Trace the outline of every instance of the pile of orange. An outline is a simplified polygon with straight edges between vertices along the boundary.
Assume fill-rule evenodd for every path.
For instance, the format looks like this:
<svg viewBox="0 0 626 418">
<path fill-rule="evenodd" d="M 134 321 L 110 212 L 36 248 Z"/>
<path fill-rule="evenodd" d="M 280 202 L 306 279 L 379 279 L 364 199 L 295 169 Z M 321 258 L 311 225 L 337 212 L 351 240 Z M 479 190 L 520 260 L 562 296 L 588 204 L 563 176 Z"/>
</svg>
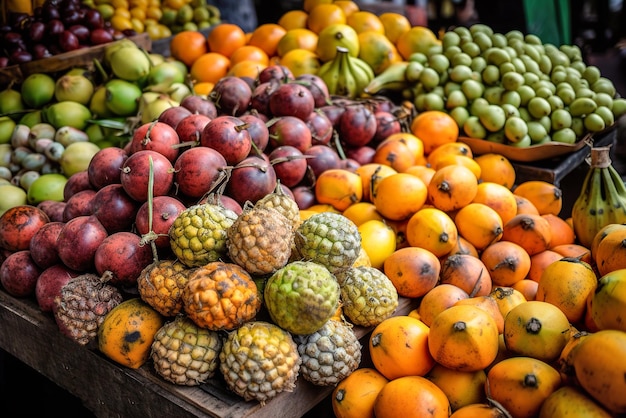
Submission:
<svg viewBox="0 0 626 418">
<path fill-rule="evenodd" d="M 267 65 L 278 63 L 287 67 L 297 76 L 301 74 L 315 74 L 323 63 L 335 56 L 339 32 L 342 39 L 341 43 L 371 66 L 375 74 L 379 74 L 394 62 L 405 60 L 413 53 L 439 42 L 434 33 L 427 28 L 419 26 L 412 27 L 408 19 L 402 14 L 387 12 L 379 15 L 360 9 L 357 3 L 349 0 L 313 0 L 304 2 L 303 9 L 289 11 L 283 14 L 276 23 L 261 24 L 250 33 L 246 33 L 237 25 L 226 23 L 215 25 L 207 37 L 196 31 L 183 31 L 173 36 L 170 45 L 171 56 L 189 65 L 191 77 L 195 84 L 196 92 L 204 94 L 221 78 L 228 74 L 254 78 Z"/>
</svg>

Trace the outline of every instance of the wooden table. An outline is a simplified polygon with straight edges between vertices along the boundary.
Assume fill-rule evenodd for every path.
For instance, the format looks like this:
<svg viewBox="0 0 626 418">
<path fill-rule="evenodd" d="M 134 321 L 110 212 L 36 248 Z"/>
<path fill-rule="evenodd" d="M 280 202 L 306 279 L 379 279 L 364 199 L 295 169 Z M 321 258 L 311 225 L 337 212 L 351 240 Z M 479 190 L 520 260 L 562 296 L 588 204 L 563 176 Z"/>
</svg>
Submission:
<svg viewBox="0 0 626 418">
<path fill-rule="evenodd" d="M 16 299 L 0 288 L 0 348 L 4 350 L 82 400 L 85 406 L 98 417 L 144 417 L 226 417 L 230 418 L 249 417 L 300 417 L 330 395 L 332 388 L 314 386 L 300 377 L 294 392 L 283 392 L 262 407 L 255 401 L 248 402 L 227 390 L 221 378 L 215 378 L 197 387 L 183 387 L 168 383 L 155 373 L 150 362 L 136 370 L 123 367 L 109 360 L 96 350 L 81 346 L 60 333 L 51 315 L 42 313 L 34 301 L 27 299 Z M 402 297 L 396 314 L 407 313 L 416 306 L 416 302 Z M 367 348 L 367 337 L 371 329 L 355 327 L 363 345 Z"/>
</svg>

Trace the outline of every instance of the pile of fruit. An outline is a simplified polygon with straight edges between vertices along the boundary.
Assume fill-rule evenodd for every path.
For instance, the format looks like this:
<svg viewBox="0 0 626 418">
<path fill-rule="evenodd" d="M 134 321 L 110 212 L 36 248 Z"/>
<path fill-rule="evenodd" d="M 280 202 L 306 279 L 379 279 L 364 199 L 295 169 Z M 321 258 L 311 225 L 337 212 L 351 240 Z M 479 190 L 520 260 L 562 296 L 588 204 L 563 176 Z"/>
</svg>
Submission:
<svg viewBox="0 0 626 418">
<path fill-rule="evenodd" d="M 349 29 L 361 22 L 354 2 L 339 1 L 295 11 L 280 21 L 304 24 L 316 36 L 308 48 L 287 49 L 301 38 L 279 24 L 263 25 L 248 37 L 231 24 L 218 24 L 209 35 L 185 30 L 172 38 L 171 51 L 187 67 L 197 93 L 153 111 L 138 107 L 121 116 L 135 121 L 127 143 L 98 148 L 82 170 L 68 171 L 56 199 L 37 197 L 28 204 L 11 205 L 0 218 L 0 282 L 7 293 L 18 298 L 33 298 L 67 336 L 129 368 L 148 367 L 171 384 L 195 386 L 219 376 L 234 393 L 262 404 L 298 385 L 300 378 L 333 391 L 332 404 L 337 417 L 466 416 L 558 417 L 581 412 L 610 417 L 626 413 L 624 376 L 626 291 L 626 189 L 603 149 L 593 147 L 590 171 L 569 219 L 560 218 L 563 202 L 562 190 L 544 181 L 517 182 L 511 161 L 499 154 L 476 155 L 459 138 L 465 126 L 443 109 L 424 109 L 418 94 L 399 104 L 386 97 L 365 93 L 388 71 L 420 65 L 429 72 L 420 57 L 442 45 L 423 28 L 406 28 L 392 44 L 399 56 L 378 68 L 367 52 L 373 41 L 350 43 Z M 594 96 L 619 117 L 622 100 L 590 88 Z M 141 80 L 137 69 L 108 64 L 114 73 Z M 110 55 L 122 53 L 123 62 L 140 60 L 135 49 L 121 46 Z M 342 45 L 323 37 L 325 29 L 333 26 L 332 37 L 341 33 Z M 415 310 L 400 313 L 399 307 L 404 298 L 414 302 Z M 371 364 L 362 364 L 362 349 L 367 346 Z M 339 20 L 324 27 L 314 25 L 333 16 Z M 407 86 L 406 78 L 385 86 Z"/>
</svg>

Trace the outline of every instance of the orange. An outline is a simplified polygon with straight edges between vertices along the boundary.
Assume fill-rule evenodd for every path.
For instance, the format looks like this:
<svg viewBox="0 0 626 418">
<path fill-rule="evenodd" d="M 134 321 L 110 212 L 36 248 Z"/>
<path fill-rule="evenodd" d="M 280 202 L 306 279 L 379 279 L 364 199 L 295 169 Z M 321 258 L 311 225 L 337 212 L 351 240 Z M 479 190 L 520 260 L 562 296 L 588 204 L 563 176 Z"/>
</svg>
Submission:
<svg viewBox="0 0 626 418">
<path fill-rule="evenodd" d="M 207 96 L 213 89 L 215 83 L 209 82 L 196 82 L 198 83 L 194 83 L 193 88 L 195 94 L 203 96 Z"/>
<path fill-rule="evenodd" d="M 396 46 L 404 59 L 408 60 L 411 55 L 416 52 L 427 54 L 431 47 L 440 45 L 441 43 L 433 32 L 429 28 L 421 26 L 413 26 L 407 31 L 401 34 L 396 41 Z"/>
<path fill-rule="evenodd" d="M 214 26 L 207 36 L 207 43 L 211 52 L 216 52 L 228 57 L 237 49 L 245 45 L 246 43 L 246 34 L 238 25 L 230 23 L 221 23 Z"/>
<path fill-rule="evenodd" d="M 318 43 L 316 51 L 322 62 L 326 62 L 331 60 L 337 55 L 337 47 L 339 46 L 347 48 L 350 56 L 357 57 L 359 52 L 359 42 L 357 33 L 353 28 L 346 24 L 342 24 L 338 23 L 327 26 L 322 31 L 318 33 Z"/>
<path fill-rule="evenodd" d="M 380 391 L 374 406 L 374 413 L 377 418 L 395 418 L 399 417 L 408 418 L 421 418 L 427 416 L 431 418 L 448 418 L 450 414 L 450 403 L 444 392 L 429 380 L 421 376 L 406 376 L 388 382 Z"/>
<path fill-rule="evenodd" d="M 514 167 L 507 158 L 499 154 L 491 153 L 486 153 L 474 158 L 481 168 L 481 181 L 487 181 L 497 183 L 509 189 L 512 189 L 515 183 L 516 175 Z"/>
<path fill-rule="evenodd" d="M 550 213 L 541 216 L 547 220 L 550 225 L 551 235 L 550 248 L 560 245 L 575 244 L 575 234 L 573 229 L 565 220 L 558 216 Z"/>
<path fill-rule="evenodd" d="M 357 227 L 362 240 L 361 245 L 370 260 L 371 266 L 378 269 L 382 269 L 383 264 L 388 257 L 393 254 L 396 249 L 396 238 L 395 231 L 389 226 L 381 220 L 373 219 L 363 223 Z"/>
<path fill-rule="evenodd" d="M 317 34 L 318 34 L 325 28 L 334 24 L 346 24 L 346 16 L 342 8 L 334 4 L 321 4 L 314 7 L 309 13 L 307 21 L 307 28 Z"/>
<path fill-rule="evenodd" d="M 308 18 L 308 13 L 303 10 L 289 10 L 282 15 L 279 19 L 277 23 L 281 26 L 288 31 L 289 30 L 297 28 L 306 28 L 306 22 Z"/>
<path fill-rule="evenodd" d="M 451 284 L 460 288 L 466 292 L 470 298 L 489 295 L 492 288 L 492 281 L 488 270 L 484 263 L 477 257 L 467 254 L 455 254 L 447 257 L 441 264 L 440 283 Z"/>
<path fill-rule="evenodd" d="M 253 30 L 248 41 L 249 46 L 250 45 L 256 46 L 264 50 L 269 57 L 276 55 L 277 47 L 280 40 L 286 33 L 286 29 L 279 25 L 274 23 L 266 23 L 259 26 Z"/>
<path fill-rule="evenodd" d="M 471 203 L 457 211 L 454 219 L 458 229 L 459 234 L 468 241 L 479 251 L 481 251 L 491 244 L 501 239 L 503 232 L 503 225 L 499 214 L 493 208 L 481 203 Z"/>
<path fill-rule="evenodd" d="M 557 252 L 552 250 L 545 250 L 530 256 L 531 264 L 527 277 L 527 278 L 536 282 L 540 281 L 544 270 L 551 264 L 556 261 L 564 257 Z"/>
<path fill-rule="evenodd" d="M 208 52 L 197 58 L 192 65 L 189 72 L 191 79 L 195 82 L 207 82 L 216 83 L 227 74 L 230 66 L 230 60 L 223 55 L 215 52 Z"/>
<path fill-rule="evenodd" d="M 431 203 L 437 208 L 446 212 L 456 210 L 472 202 L 478 190 L 478 181 L 473 172 L 468 168 L 462 165 L 449 165 L 437 169 L 428 185 L 429 198 Z"/>
<path fill-rule="evenodd" d="M 527 252 L 520 246 L 512 242 L 501 240 L 486 247 L 481 254 L 480 258 L 487 268 L 492 280 L 493 284 L 497 286 L 512 286 L 517 282 L 526 278 L 530 270 L 531 260 Z"/>
<path fill-rule="evenodd" d="M 401 315 L 385 319 L 375 327 L 369 339 L 369 350 L 374 367 L 388 379 L 396 379 L 403 376 L 416 375 L 423 376 L 433 367 L 434 361 L 428 350 L 429 327 L 420 320 L 409 316 Z"/>
<path fill-rule="evenodd" d="M 446 309 L 435 316 L 431 324 L 428 339 L 429 351 L 437 363 L 456 371 L 472 372 L 483 370 L 493 362 L 498 354 L 499 336 L 498 327 L 496 321 L 490 313 L 478 306 L 466 304 L 457 304 Z"/>
<path fill-rule="evenodd" d="M 440 313 L 454 305 L 459 301 L 471 297 L 464 290 L 454 285 L 444 283 L 436 286 L 425 294 L 422 298 L 418 307 L 418 312 L 421 319 L 426 325 L 430 326 L 434 318 Z"/>
<path fill-rule="evenodd" d="M 395 173 L 396 175 L 397 171 L 387 165 L 374 163 L 367 163 L 369 164 L 364 164 L 357 168 L 355 172 L 361 176 L 363 188 L 363 200 L 365 201 L 372 202 L 371 193 L 377 185 L 380 179 Z"/>
<path fill-rule="evenodd" d="M 406 247 L 397 250 L 386 258 L 383 265 L 383 270 L 385 274 L 391 280 L 400 296 L 414 298 L 422 296 L 432 289 L 438 283 L 441 266 L 438 258 L 431 251 L 417 247 Z"/>
<path fill-rule="evenodd" d="M 423 207 L 411 216 L 407 225 L 406 234 L 409 245 L 427 249 L 438 257 L 441 257 L 449 253 L 456 245 L 458 234 L 457 226 L 447 213 L 439 209 L 432 207 Z"/>
<path fill-rule="evenodd" d="M 332 3 L 340 7 L 344 12 L 346 16 L 347 17 L 351 15 L 351 14 L 360 10 L 360 9 L 359 5 L 355 2 L 350 0 L 336 0 Z"/>
<path fill-rule="evenodd" d="M 411 123 L 410 129 L 413 134 L 423 141 L 424 147 L 424 152 L 427 156 L 429 154 L 440 145 L 457 141 L 459 133 L 459 129 L 455 120 L 448 114 L 444 112 L 435 110 L 431 110 L 420 113 Z"/>
<path fill-rule="evenodd" d="M 321 66 L 320 61 L 316 53 L 305 49 L 294 49 L 289 51 L 279 60 L 279 64 L 288 68 L 296 78 L 297 77 L 303 74 L 316 74 Z"/>
<path fill-rule="evenodd" d="M 315 52 L 318 40 L 318 35 L 309 29 L 303 28 L 295 28 L 287 31 L 285 35 L 279 40 L 277 47 L 277 54 L 282 57 L 288 52 L 294 49 L 303 49 Z"/>
<path fill-rule="evenodd" d="M 389 380 L 373 368 L 359 368 L 339 383 L 333 391 L 332 398 L 332 406 L 334 414 L 338 418 L 360 418 L 373 417 L 375 400 L 382 388 Z"/>
<path fill-rule="evenodd" d="M 344 211 L 352 204 L 362 201 L 362 188 L 361 177 L 357 174 L 347 170 L 341 169 L 330 169 L 321 173 L 317 178 L 315 185 L 315 195 L 318 202 L 324 204 L 330 204 L 335 209 L 339 211 Z"/>
<path fill-rule="evenodd" d="M 404 173 L 397 173 L 383 178 L 377 183 L 375 193 L 371 194 L 372 200 L 378 211 L 386 218 L 397 221 L 407 219 L 423 207 L 426 201 L 427 195 L 427 188 L 424 184 L 418 177 Z"/>
<path fill-rule="evenodd" d="M 355 29 L 359 33 L 370 31 L 376 32 L 385 35 L 385 30 L 384 25 L 377 15 L 368 11 L 363 10 L 354 12 L 348 16 L 346 20 L 347 24 Z"/>
<path fill-rule="evenodd" d="M 401 35 L 410 30 L 412 26 L 410 22 L 407 17 L 401 14 L 393 12 L 385 12 L 378 16 L 383 25 L 385 32 L 384 32 L 386 36 L 391 42 L 395 44 L 400 36 Z"/>
<path fill-rule="evenodd" d="M 383 33 L 375 31 L 360 32 L 358 36 L 360 49 L 358 57 L 369 65 L 372 69 L 375 75 L 382 73 L 386 69 L 394 62 L 398 62 L 402 60 L 395 46 Z"/>
<path fill-rule="evenodd" d="M 308 13 L 309 12 L 315 7 L 320 4 L 328 4 L 333 3 L 333 0 L 304 0 L 302 7 L 303 10 Z"/>
<path fill-rule="evenodd" d="M 521 418 L 526 417 L 537 417 L 542 404 L 549 396 L 561 386 L 561 378 L 559 373 L 555 368 L 540 360 L 528 357 L 512 357 L 496 363 L 488 372 L 486 386 L 488 390 L 487 395 L 508 411 L 511 416 Z"/>
<path fill-rule="evenodd" d="M 362 201 L 353 204 L 344 210 L 342 214 L 347 218 L 351 220 L 355 225 L 359 226 L 365 222 L 371 220 L 378 220 L 383 221 L 384 219 L 382 215 L 377 211 L 375 206 L 372 202 Z"/>
<path fill-rule="evenodd" d="M 249 45 L 244 45 L 233 52 L 230 57 L 230 62 L 232 66 L 233 66 L 242 61 L 253 61 L 266 66 L 269 64 L 269 58 L 265 52 L 260 48 L 255 46 Z"/>
<path fill-rule="evenodd" d="M 259 63 L 255 61 L 248 60 L 244 60 L 237 63 L 231 66 L 229 71 L 228 71 L 227 75 L 231 76 L 242 77 L 247 77 L 256 80 L 259 74 L 267 65 Z"/>
<path fill-rule="evenodd" d="M 170 55 L 174 58 L 184 63 L 189 67 L 201 56 L 207 53 L 209 47 L 206 38 L 202 33 L 194 31 L 182 31 L 173 36 L 170 42 Z"/>
<path fill-rule="evenodd" d="M 498 183 L 486 181 L 484 181 L 477 185 L 477 190 L 473 202 L 485 204 L 495 210 L 500 216 L 503 223 L 507 222 L 517 214 L 517 202 L 513 193 L 506 187 Z"/>
</svg>

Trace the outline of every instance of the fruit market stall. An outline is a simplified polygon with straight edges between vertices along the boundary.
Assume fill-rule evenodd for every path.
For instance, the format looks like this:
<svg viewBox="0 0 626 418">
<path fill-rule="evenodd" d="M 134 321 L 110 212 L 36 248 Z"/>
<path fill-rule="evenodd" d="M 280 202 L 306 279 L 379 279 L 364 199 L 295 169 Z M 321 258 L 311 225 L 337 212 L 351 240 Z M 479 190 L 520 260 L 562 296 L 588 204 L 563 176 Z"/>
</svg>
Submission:
<svg viewBox="0 0 626 418">
<path fill-rule="evenodd" d="M 626 100 L 575 45 L 546 45 L 537 36 L 513 30 L 505 34 L 479 23 L 435 33 L 397 13 L 370 14 L 351 1 L 310 0 L 273 23 L 261 24 L 250 33 L 231 23 L 216 23 L 207 30 L 191 26 L 190 15 L 207 16 L 200 1 L 162 2 L 179 7 L 161 15 L 180 24 L 166 41 L 167 57 L 139 44 L 128 36 L 103 45 L 88 66 L 45 72 L 49 58 L 29 63 L 39 69 L 0 91 L 1 193 L 0 240 L 0 311 L 2 348 L 78 396 L 97 415 L 302 416 L 325 400 L 337 416 L 401 417 L 407 401 L 419 417 L 432 410 L 444 418 L 465 408 L 505 409 L 515 416 L 554 416 L 577 401 L 603 415 L 624 413 L 623 350 L 626 277 L 626 186 L 609 159 L 616 121 L 626 114 Z M 121 7 L 123 0 L 110 17 L 118 32 L 148 9 Z M 575 196 L 565 198 L 560 183 L 581 167 L 587 169 Z M 511 381 L 527 384 L 514 400 L 506 395 Z M 588 352 L 600 344 L 605 357 L 590 365 Z"/>
</svg>

